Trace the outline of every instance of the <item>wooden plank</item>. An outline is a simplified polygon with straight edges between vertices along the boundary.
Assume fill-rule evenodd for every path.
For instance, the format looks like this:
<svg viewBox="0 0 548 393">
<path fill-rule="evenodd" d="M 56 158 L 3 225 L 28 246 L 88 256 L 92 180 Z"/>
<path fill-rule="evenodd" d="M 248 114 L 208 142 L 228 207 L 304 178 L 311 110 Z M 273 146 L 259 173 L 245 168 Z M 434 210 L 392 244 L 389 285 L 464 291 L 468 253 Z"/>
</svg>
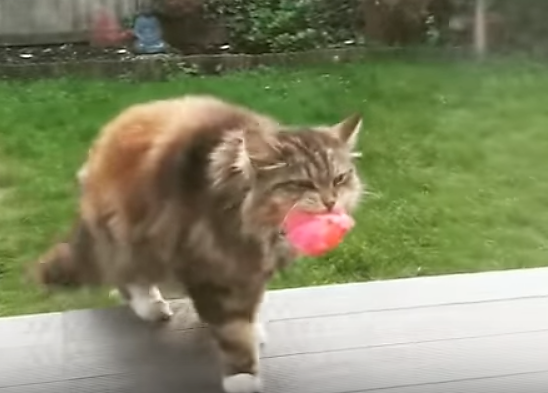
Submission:
<svg viewBox="0 0 548 393">
<path fill-rule="evenodd" d="M 176 364 L 171 364 L 164 375 L 150 374 L 109 374 L 92 378 L 72 379 L 44 384 L 24 385 L 0 388 L 0 393 L 150 393 L 154 392 L 169 393 L 223 393 L 217 382 L 219 376 L 203 372 L 208 370 L 207 366 L 200 369 L 190 366 L 198 374 L 190 375 L 183 382 Z M 192 363 L 192 359 L 186 359 L 188 364 L 180 364 L 180 369 L 184 371 Z"/>
<path fill-rule="evenodd" d="M 64 380 L 66 375 L 65 370 L 66 358 L 63 352 L 63 344 L 60 342 L 44 345 L 31 345 L 7 348 L 2 348 L 2 361 L 0 364 L 0 392 L 3 392 L 2 388 L 20 385 L 46 383 Z"/>
<path fill-rule="evenodd" d="M 346 319 L 353 318 L 373 329 L 380 325 L 392 332 L 391 337 L 398 342 L 402 340 L 417 340 L 435 333 L 437 338 L 455 338 L 455 331 L 463 337 L 476 333 L 483 334 L 503 334 L 535 329 L 545 329 L 547 321 L 542 311 L 547 308 L 547 268 L 499 272 L 471 274 L 397 280 L 270 291 L 262 311 L 262 318 L 270 322 L 269 329 L 277 329 L 280 321 L 289 320 L 286 334 L 290 337 L 299 330 L 325 326 L 327 331 L 342 329 Z M 76 340 L 80 336 L 89 338 L 112 326 L 131 330 L 133 326 L 132 316 L 125 308 L 93 311 L 83 310 L 34 316 L 23 316 L 0 319 L 0 348 L 30 341 L 42 340 L 39 336 L 54 337 L 61 322 L 70 340 Z M 177 317 L 170 327 L 179 330 L 189 327 L 195 327 L 191 309 L 186 302 L 176 301 Z M 427 321 L 426 326 L 439 326 L 440 330 L 436 332 L 421 325 L 421 321 Z M 401 322 L 407 324 L 406 328 L 396 332 Z M 329 315 L 319 324 L 313 319 Z M 385 338 L 380 337 L 377 342 L 386 344 Z M 452 307 L 439 307 L 447 303 Z M 498 321 L 493 326 L 490 321 Z M 503 302 L 504 298 L 513 301 Z M 366 345 L 375 345 L 374 341 Z M 518 314 L 523 317 L 514 318 Z"/>
<path fill-rule="evenodd" d="M 265 350 L 264 357 L 275 357 L 309 352 L 315 352 L 418 343 L 423 342 L 460 339 L 548 330 L 548 320 L 545 316 L 545 311 L 548 307 L 548 298 L 538 298 L 492 303 L 474 303 L 462 305 L 432 307 L 417 309 L 391 310 L 371 313 L 347 314 L 284 320 L 273 319 L 265 323 L 271 343 Z M 93 349 L 104 351 L 103 347 L 126 341 L 151 339 L 156 332 L 142 324 L 124 307 L 114 309 L 70 312 L 63 314 L 9 318 L 0 321 L 0 350 L 29 345 L 42 345 L 63 342 L 66 349 L 79 348 L 84 351 L 88 342 Z M 184 311 L 179 302 L 176 318 L 165 326 L 165 330 L 184 334 L 180 331 L 194 329 L 199 326 L 189 306 Z M 63 315 L 62 321 L 58 315 Z"/>
<path fill-rule="evenodd" d="M 271 321 L 265 325 L 270 338 L 269 343 L 264 352 L 264 357 L 277 357 L 304 353 L 343 350 L 355 348 L 369 348 L 448 340 L 457 340 L 490 336 L 507 336 L 511 334 L 544 331 L 548 332 L 548 318 L 545 313 L 548 308 L 548 298 L 494 303 L 485 303 L 390 311 L 374 313 L 348 314 L 333 316 Z"/>
<path fill-rule="evenodd" d="M 266 327 L 271 339 L 262 353 L 261 365 L 267 393 L 334 393 L 387 391 L 393 393 L 452 393 L 500 391 L 501 381 L 508 379 L 516 392 L 519 381 L 530 384 L 533 393 L 540 393 L 548 371 L 548 352 L 541 343 L 548 341 L 547 298 L 542 296 L 515 297 L 519 294 L 540 294 L 533 284 L 546 276 L 545 268 L 520 271 L 434 277 L 423 279 L 393 280 L 382 285 L 375 283 L 275 291 L 270 292 L 265 312 L 274 318 Z M 0 352 L 6 361 L 0 362 L 0 393 L 100 393 L 143 393 L 155 390 L 165 393 L 184 391 L 188 393 L 220 393 L 217 358 L 206 330 L 190 325 L 179 326 L 189 316 L 189 309 L 178 302 L 179 311 L 173 324 L 163 325 L 147 324 L 137 320 L 126 307 L 101 310 L 88 310 L 0 319 Z M 360 310 L 371 289 L 400 293 L 398 307 L 386 308 L 381 298 L 367 304 L 374 309 L 341 315 L 341 308 Z M 441 303 L 430 302 L 427 306 L 406 308 L 402 306 L 432 298 Z M 415 297 L 415 302 L 401 303 L 404 294 Z M 360 305 L 355 307 L 333 301 L 342 299 Z M 296 309 L 292 318 L 287 318 L 287 308 Z M 269 304 L 279 304 L 277 312 L 268 309 Z M 502 284 L 511 293 L 504 295 L 499 288 Z"/>
<path fill-rule="evenodd" d="M 519 392 L 528 393 L 546 393 L 548 384 L 548 372 L 541 372 L 539 373 L 527 373 L 507 376 L 494 378 L 484 378 L 453 382 L 431 384 L 392 388 L 379 390 L 375 389 L 366 391 L 369 393 L 465 393 L 515 393 Z"/>
<path fill-rule="evenodd" d="M 286 319 L 328 315 L 327 313 L 342 314 L 405 308 L 433 307 L 438 305 L 477 302 L 492 302 L 525 297 L 548 297 L 548 268 L 532 268 L 480 273 L 460 274 L 402 279 L 350 284 L 320 286 L 308 288 L 285 289 L 269 293 L 265 300 L 264 319 Z M 310 302 L 311 297 L 321 298 L 321 301 Z M 278 291 L 284 295 L 277 296 Z"/>
<path fill-rule="evenodd" d="M 441 341 L 312 353 L 265 358 L 261 362 L 267 393 L 301 392 L 306 393 L 331 393 L 362 392 L 391 388 L 394 393 L 399 389 L 436 384 L 444 384 L 486 378 L 486 384 L 502 376 L 548 371 L 548 353 L 540 343 L 548 341 L 548 331 L 525 334 Z M 200 328 L 183 332 L 159 330 L 147 339 L 129 334 L 121 328 L 115 335 L 120 341 L 104 345 L 98 335 L 89 343 L 82 341 L 76 345 L 87 345 L 87 350 L 79 353 L 76 347 L 68 351 L 65 345 L 35 348 L 29 347 L 18 356 L 12 352 L 1 352 L 11 361 L 0 364 L 0 393 L 46 392 L 60 393 L 76 391 L 84 393 L 93 392 L 145 393 L 154 388 L 165 393 L 181 391 L 182 386 L 187 393 L 220 393 L 217 383 L 217 368 L 212 349 Z M 305 331 L 297 334 L 297 338 L 307 335 Z M 367 335 L 367 330 L 360 330 L 359 335 Z M 144 332 L 146 324 L 139 324 Z M 446 388 L 436 391 L 447 393 Z M 134 339 L 124 340 L 124 335 Z M 42 388 L 35 388 L 46 381 Z"/>
<path fill-rule="evenodd" d="M 261 363 L 263 372 L 266 377 L 267 392 L 331 393 L 362 392 L 377 389 L 396 388 L 417 385 L 496 377 L 526 373 L 548 372 L 548 352 L 542 343 L 548 341 L 548 331 L 523 335 L 436 342 L 319 353 L 263 359 Z M 440 393 L 446 390 L 440 389 Z"/>
<path fill-rule="evenodd" d="M 42 345 L 61 342 L 62 338 L 62 313 L 47 313 L 49 314 L 31 315 L 27 315 L 14 318 L 8 318 L 0 319 L 0 353 L 2 353 L 8 348 L 14 347 Z"/>
</svg>

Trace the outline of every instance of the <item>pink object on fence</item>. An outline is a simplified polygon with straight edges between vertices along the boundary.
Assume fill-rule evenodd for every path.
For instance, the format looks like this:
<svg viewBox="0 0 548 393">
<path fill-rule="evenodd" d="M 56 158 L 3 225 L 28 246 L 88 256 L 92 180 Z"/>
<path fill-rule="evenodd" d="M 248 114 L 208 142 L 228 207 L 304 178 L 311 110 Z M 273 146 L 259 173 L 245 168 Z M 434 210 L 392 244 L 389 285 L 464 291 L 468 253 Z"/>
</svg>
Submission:
<svg viewBox="0 0 548 393">
<path fill-rule="evenodd" d="M 95 13 L 92 21 L 90 42 L 92 46 L 105 47 L 115 47 L 121 45 L 131 37 L 131 31 L 123 29 L 116 17 L 115 13 L 105 8 L 101 8 Z"/>
<path fill-rule="evenodd" d="M 313 214 L 295 211 L 290 213 L 285 220 L 285 226 L 286 236 L 289 241 L 300 253 L 310 256 L 319 256 L 337 247 L 342 241 L 347 232 L 354 226 L 355 222 L 350 216 L 343 212 L 335 212 L 319 214 Z"/>
</svg>

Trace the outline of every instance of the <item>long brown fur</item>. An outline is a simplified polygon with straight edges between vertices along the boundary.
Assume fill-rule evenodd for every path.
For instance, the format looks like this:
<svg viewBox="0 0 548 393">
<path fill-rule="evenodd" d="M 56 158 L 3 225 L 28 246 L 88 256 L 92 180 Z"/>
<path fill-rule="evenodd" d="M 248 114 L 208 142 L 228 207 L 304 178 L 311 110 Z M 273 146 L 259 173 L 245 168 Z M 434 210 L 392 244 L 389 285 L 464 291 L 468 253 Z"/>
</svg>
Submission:
<svg viewBox="0 0 548 393">
<path fill-rule="evenodd" d="M 77 175 L 82 189 L 76 224 L 67 241 L 54 246 L 36 265 L 39 281 L 48 286 L 107 285 L 117 287 L 140 316 L 148 319 L 169 317 L 170 311 L 156 286 L 167 280 L 177 280 L 190 296 L 201 319 L 208 324 L 219 346 L 225 379 L 238 374 L 253 377 L 252 387 L 234 379 L 224 384 L 227 392 L 259 392 L 255 329 L 256 313 L 268 281 L 274 272 L 292 262 L 297 256 L 283 236 L 282 223 L 287 213 L 295 207 L 313 211 L 341 208 L 351 212 L 357 205 L 363 190 L 352 160 L 352 151 L 362 120 L 357 114 L 331 127 L 286 127 L 269 117 L 210 96 L 185 96 L 185 97 L 139 104 L 126 109 L 104 127 L 90 149 L 88 159 Z"/>
</svg>

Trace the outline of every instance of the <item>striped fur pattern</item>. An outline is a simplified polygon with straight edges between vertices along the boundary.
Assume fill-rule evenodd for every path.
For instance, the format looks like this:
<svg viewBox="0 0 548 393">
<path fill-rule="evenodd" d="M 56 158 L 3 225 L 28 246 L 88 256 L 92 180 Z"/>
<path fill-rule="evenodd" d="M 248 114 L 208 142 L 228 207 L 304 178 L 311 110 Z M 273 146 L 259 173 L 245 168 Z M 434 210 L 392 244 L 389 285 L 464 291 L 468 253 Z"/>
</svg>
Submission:
<svg viewBox="0 0 548 393">
<path fill-rule="evenodd" d="M 144 103 L 127 108 L 105 125 L 91 147 L 87 160 L 78 173 L 81 190 L 78 215 L 73 230 L 65 241 L 54 246 L 36 264 L 37 278 L 46 287 L 100 285 L 116 287 L 138 316 L 146 320 L 156 321 L 169 318 L 173 314 L 157 286 L 168 279 L 178 282 L 192 300 L 201 319 L 208 324 L 219 349 L 223 372 L 223 386 L 227 393 L 261 392 L 258 366 L 258 345 L 265 337 L 256 317 L 268 281 L 275 272 L 293 262 L 297 256 L 284 237 L 281 225 L 289 209 L 298 208 L 317 212 L 337 208 L 353 211 L 359 203 L 363 187 L 353 162 L 353 150 L 361 124 L 360 116 L 354 115 L 330 127 L 292 127 L 283 125 L 273 118 L 211 96 L 185 96 L 177 98 Z"/>
</svg>

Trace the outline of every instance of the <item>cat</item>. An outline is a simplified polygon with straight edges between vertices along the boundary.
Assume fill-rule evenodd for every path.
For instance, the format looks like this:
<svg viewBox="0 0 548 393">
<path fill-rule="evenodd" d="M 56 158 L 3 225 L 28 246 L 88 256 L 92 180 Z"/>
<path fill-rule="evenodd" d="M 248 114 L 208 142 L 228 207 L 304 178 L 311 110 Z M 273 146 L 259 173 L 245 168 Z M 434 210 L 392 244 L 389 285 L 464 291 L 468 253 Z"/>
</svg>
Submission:
<svg viewBox="0 0 548 393">
<path fill-rule="evenodd" d="M 188 95 L 132 105 L 123 110 L 104 126 L 90 148 L 87 159 L 77 174 L 80 187 L 78 213 L 72 230 L 66 240 L 55 245 L 33 265 L 38 282 L 47 288 L 104 285 L 115 287 L 137 316 L 148 321 L 158 321 L 171 318 L 172 311 L 157 286 L 169 278 L 177 280 L 190 298 L 201 320 L 207 324 L 219 350 L 222 372 L 222 385 L 226 393 L 250 393 L 263 391 L 257 359 L 260 347 L 266 340 L 264 329 L 256 318 L 267 284 L 274 273 L 294 262 L 299 256 L 285 239 L 282 224 L 287 213 L 294 207 L 316 213 L 340 208 L 350 213 L 358 207 L 364 187 L 354 162 L 354 153 L 362 123 L 361 115 L 355 114 L 334 125 L 309 127 L 283 125 L 276 119 L 243 106 L 210 95 Z"/>
</svg>

